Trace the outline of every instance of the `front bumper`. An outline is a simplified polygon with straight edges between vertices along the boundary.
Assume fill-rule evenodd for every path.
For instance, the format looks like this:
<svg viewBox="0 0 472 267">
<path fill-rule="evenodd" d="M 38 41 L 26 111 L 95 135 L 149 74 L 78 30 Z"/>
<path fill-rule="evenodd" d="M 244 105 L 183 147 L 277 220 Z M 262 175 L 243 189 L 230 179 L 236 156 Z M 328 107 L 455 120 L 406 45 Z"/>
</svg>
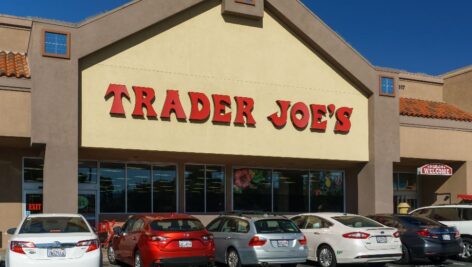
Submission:
<svg viewBox="0 0 472 267">
<path fill-rule="evenodd" d="M 152 267 L 169 266 L 175 267 L 186 266 L 213 266 L 214 262 L 212 258 L 206 257 L 180 257 L 178 258 L 166 258 L 160 259 L 155 262 L 151 265 Z"/>
</svg>

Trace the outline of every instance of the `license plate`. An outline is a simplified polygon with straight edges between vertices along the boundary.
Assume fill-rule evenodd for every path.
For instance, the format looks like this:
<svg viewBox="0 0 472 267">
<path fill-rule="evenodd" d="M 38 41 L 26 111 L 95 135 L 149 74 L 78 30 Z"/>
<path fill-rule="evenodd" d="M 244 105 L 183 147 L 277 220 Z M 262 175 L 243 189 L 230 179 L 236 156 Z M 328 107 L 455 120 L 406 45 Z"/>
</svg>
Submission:
<svg viewBox="0 0 472 267">
<path fill-rule="evenodd" d="M 192 246 L 192 241 L 179 241 L 179 247 L 182 248 L 191 248 Z"/>
<path fill-rule="evenodd" d="M 277 246 L 280 247 L 288 247 L 289 243 L 289 241 L 287 240 L 278 240 L 277 242 Z"/>
<path fill-rule="evenodd" d="M 66 257 L 66 254 L 65 249 L 60 249 L 54 248 L 56 249 L 48 249 L 47 252 L 47 256 L 50 257 Z"/>
<path fill-rule="evenodd" d="M 446 241 L 450 240 L 451 240 L 451 239 L 450 235 L 446 234 L 445 234 L 441 237 L 443 237 L 443 240 L 448 240 Z"/>
<path fill-rule="evenodd" d="M 387 243 L 387 237 L 385 236 L 378 236 L 377 238 L 376 236 L 377 243 Z"/>
</svg>

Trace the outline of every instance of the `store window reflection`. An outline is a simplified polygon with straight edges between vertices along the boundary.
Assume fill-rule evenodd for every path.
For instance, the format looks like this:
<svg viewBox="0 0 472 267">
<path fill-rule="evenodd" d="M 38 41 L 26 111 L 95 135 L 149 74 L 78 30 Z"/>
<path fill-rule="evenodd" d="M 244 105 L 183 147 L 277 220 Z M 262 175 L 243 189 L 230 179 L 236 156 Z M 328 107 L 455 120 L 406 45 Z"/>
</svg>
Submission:
<svg viewBox="0 0 472 267">
<path fill-rule="evenodd" d="M 151 207 L 151 169 L 149 165 L 127 164 L 127 212 L 131 213 L 148 212 L 152 212 Z"/>
<path fill-rule="evenodd" d="M 401 203 L 408 203 L 411 207 L 412 210 L 418 207 L 418 199 L 417 174 L 413 172 L 407 173 L 409 172 L 395 172 L 393 175 L 394 200 L 394 207 L 397 207 Z"/>
<path fill-rule="evenodd" d="M 175 165 L 164 165 L 160 166 L 153 166 L 153 206 L 154 212 L 174 212 L 177 210 L 176 199 L 177 193 L 176 189 L 177 173 L 177 169 Z"/>
<path fill-rule="evenodd" d="M 308 202 L 309 200 L 308 188 L 309 184 L 309 171 L 289 170 L 275 170 L 272 172 L 274 199 L 274 212 L 308 212 L 309 208 Z"/>
<path fill-rule="evenodd" d="M 322 212 L 326 211 L 335 212 L 344 212 L 344 177 L 343 172 L 339 171 L 310 171 L 310 186 L 311 190 L 310 195 L 310 200 L 311 212 Z"/>
<path fill-rule="evenodd" d="M 101 212 L 106 213 L 121 213 L 125 212 L 125 164 L 115 163 L 100 163 L 100 208 Z"/>
<path fill-rule="evenodd" d="M 23 170 L 24 182 L 27 183 L 42 183 L 43 181 L 43 173 L 44 161 L 43 159 L 35 158 L 25 158 L 23 162 Z"/>
<path fill-rule="evenodd" d="M 97 182 L 97 175 L 98 163 L 93 161 L 83 161 L 78 163 L 78 179 L 80 184 L 96 184 Z"/>
<path fill-rule="evenodd" d="M 224 184 L 225 180 L 224 167 L 220 166 L 204 165 L 185 165 L 185 202 L 186 212 L 217 212 L 224 211 Z"/>
<path fill-rule="evenodd" d="M 272 183 L 271 170 L 263 169 L 257 169 L 241 168 L 233 170 L 233 192 L 234 210 L 264 211 L 272 211 Z"/>
</svg>

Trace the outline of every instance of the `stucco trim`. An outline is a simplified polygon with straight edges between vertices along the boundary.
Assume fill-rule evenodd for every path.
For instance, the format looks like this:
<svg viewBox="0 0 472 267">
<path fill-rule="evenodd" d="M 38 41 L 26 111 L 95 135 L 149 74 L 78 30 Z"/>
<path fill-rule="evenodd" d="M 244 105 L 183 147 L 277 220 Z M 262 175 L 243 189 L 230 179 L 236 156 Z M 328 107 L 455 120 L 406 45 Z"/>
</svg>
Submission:
<svg viewBox="0 0 472 267">
<path fill-rule="evenodd" d="M 21 78 L 20 79 L 16 78 L 4 77 L 0 77 L 0 89 L 13 90 L 27 90 L 31 89 L 31 85 L 32 83 L 31 79 L 27 79 Z"/>
<path fill-rule="evenodd" d="M 472 122 L 464 122 L 460 121 L 448 120 L 435 119 L 415 117 L 405 116 L 400 116 L 400 126 L 411 127 L 421 128 L 442 129 L 459 131 L 472 132 Z"/>
</svg>

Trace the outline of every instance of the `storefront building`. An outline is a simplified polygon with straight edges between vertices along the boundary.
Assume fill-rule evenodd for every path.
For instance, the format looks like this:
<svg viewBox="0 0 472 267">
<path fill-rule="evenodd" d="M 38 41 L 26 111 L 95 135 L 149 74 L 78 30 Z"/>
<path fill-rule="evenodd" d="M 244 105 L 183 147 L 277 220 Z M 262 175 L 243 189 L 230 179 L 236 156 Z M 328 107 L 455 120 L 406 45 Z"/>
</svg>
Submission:
<svg viewBox="0 0 472 267">
<path fill-rule="evenodd" d="M 83 214 L 93 223 L 108 219 L 122 219 L 133 213 L 184 212 L 194 214 L 206 221 L 222 212 L 238 210 L 274 212 L 284 214 L 324 211 L 342 211 L 366 214 L 394 211 L 395 203 L 406 201 L 415 206 L 458 200 L 457 194 L 472 194 L 472 94 L 472 68 L 467 68 L 436 77 L 374 67 L 298 1 L 276 0 L 214 0 L 168 1 L 140 0 L 79 24 L 0 16 L 0 109 L 4 115 L 0 118 L 0 229 L 3 234 L 28 214 L 42 212 L 70 212 Z M 451 172 L 438 175 L 418 175 L 418 167 L 431 163 L 451 166 Z"/>
</svg>

